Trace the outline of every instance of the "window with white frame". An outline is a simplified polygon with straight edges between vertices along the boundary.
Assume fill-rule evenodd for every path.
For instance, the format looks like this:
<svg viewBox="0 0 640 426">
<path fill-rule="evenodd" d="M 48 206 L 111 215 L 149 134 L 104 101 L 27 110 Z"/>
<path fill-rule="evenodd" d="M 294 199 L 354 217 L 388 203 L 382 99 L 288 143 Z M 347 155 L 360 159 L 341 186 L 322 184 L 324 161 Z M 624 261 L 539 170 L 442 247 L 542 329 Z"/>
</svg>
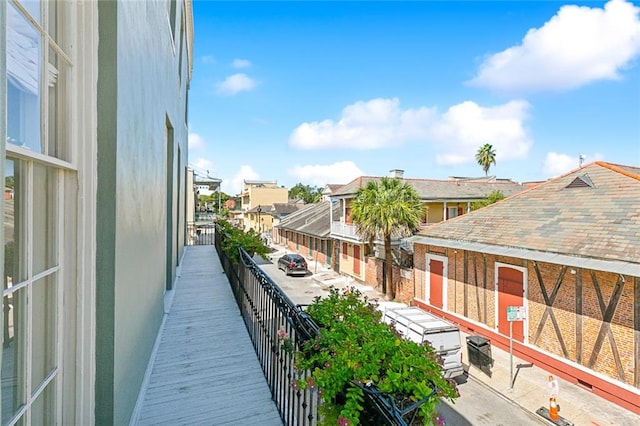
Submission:
<svg viewBox="0 0 640 426">
<path fill-rule="evenodd" d="M 69 99 L 66 83 L 72 62 L 61 46 L 57 31 L 69 2 L 37 0 L 9 0 L 6 5 L 6 41 L 5 45 L 7 90 L 4 233 L 3 336 L 0 395 L 2 424 L 56 424 L 59 394 L 57 390 L 59 378 L 60 319 L 62 312 L 61 266 L 63 185 L 64 171 L 72 169 L 69 145 L 66 135 Z"/>
<path fill-rule="evenodd" d="M 447 219 L 451 219 L 457 217 L 458 215 L 458 207 L 456 206 L 454 207 L 448 207 L 447 210 Z"/>
</svg>

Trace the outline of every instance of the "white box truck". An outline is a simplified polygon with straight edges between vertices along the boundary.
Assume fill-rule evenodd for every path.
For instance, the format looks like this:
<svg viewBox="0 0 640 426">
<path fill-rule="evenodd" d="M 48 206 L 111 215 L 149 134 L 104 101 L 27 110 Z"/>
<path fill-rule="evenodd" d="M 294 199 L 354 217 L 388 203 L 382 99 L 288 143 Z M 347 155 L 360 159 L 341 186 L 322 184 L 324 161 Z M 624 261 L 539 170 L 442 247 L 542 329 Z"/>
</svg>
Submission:
<svg viewBox="0 0 640 426">
<path fill-rule="evenodd" d="M 421 344 L 426 340 L 431 344 L 436 352 L 443 359 L 443 374 L 445 378 L 453 378 L 463 374 L 461 338 L 459 328 L 443 319 L 436 316 L 417 307 L 395 307 L 391 308 L 383 307 L 380 311 L 383 313 L 382 321 L 388 324 L 392 324 L 399 333 L 408 340 Z"/>
</svg>

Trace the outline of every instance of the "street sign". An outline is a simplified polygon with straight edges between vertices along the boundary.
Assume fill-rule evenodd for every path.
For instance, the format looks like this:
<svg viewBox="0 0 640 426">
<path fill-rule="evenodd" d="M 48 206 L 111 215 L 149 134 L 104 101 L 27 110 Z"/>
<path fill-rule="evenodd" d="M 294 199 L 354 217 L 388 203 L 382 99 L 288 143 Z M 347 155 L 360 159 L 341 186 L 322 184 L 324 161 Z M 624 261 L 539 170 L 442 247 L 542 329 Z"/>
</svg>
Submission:
<svg viewBox="0 0 640 426">
<path fill-rule="evenodd" d="M 525 319 L 526 317 L 525 307 L 523 306 L 508 306 L 507 309 L 507 320 L 511 322 L 514 321 L 521 321 Z"/>
<path fill-rule="evenodd" d="M 510 389 L 512 389 L 514 380 L 513 371 L 513 321 L 523 321 L 526 317 L 526 312 L 524 306 L 507 306 L 507 320 L 509 323 L 509 341 L 510 363 Z"/>
</svg>

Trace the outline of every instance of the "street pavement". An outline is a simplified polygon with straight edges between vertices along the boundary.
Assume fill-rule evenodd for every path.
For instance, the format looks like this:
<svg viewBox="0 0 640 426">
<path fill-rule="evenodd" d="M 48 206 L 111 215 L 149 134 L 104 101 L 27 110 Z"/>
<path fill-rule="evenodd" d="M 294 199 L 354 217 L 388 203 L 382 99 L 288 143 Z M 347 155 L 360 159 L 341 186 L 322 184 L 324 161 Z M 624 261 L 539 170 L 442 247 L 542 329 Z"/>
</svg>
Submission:
<svg viewBox="0 0 640 426">
<path fill-rule="evenodd" d="M 495 393 L 526 412 L 529 421 L 524 424 L 555 424 L 536 413 L 541 409 L 549 409 L 548 379 L 549 373 L 533 364 L 514 356 L 512 365 L 509 352 L 495 347 L 490 348 L 494 363 L 489 374 L 464 360 L 469 360 L 466 344 L 467 333 L 461 332 L 461 339 L 463 346 L 463 362 L 469 379 L 479 385 L 488 393 Z M 562 420 L 556 424 L 580 426 L 636 426 L 640 425 L 640 415 L 612 403 L 577 385 L 568 382 L 560 378 L 556 378 L 559 384 L 559 396 L 557 400 L 560 408 L 559 414 Z M 377 300 L 380 305 L 391 307 L 401 305 L 395 302 L 385 302 L 383 295 L 371 287 L 357 283 L 352 278 L 340 275 L 326 266 L 307 259 L 310 279 L 291 277 L 292 281 L 278 277 L 277 281 L 285 293 L 296 303 L 303 305 L 311 303 L 315 297 L 327 295 L 331 287 L 342 289 L 354 287 L 373 300 Z M 486 410 L 486 416 L 469 423 L 471 412 L 464 416 L 459 413 L 452 414 L 458 407 L 450 405 L 442 409 L 446 419 L 448 411 L 450 417 L 447 421 L 447 425 L 488 424 L 522 424 L 514 417 L 511 422 L 502 422 L 505 413 L 494 413 L 497 408 Z M 271 277 L 278 273 L 285 275 L 276 266 L 277 259 L 284 254 L 293 252 L 280 246 L 271 244 L 273 250 L 263 268 Z M 468 390 L 464 383 L 459 388 L 461 395 Z M 515 377 L 512 388 L 510 385 L 512 370 Z"/>
</svg>

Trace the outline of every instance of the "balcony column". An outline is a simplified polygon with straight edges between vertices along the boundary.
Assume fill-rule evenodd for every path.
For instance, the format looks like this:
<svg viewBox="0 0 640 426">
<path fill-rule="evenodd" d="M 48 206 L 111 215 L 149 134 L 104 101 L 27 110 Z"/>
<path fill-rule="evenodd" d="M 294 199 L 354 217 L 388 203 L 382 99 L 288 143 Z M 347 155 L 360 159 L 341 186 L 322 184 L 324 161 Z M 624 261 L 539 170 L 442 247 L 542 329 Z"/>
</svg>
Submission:
<svg viewBox="0 0 640 426">
<path fill-rule="evenodd" d="M 444 205 L 443 210 L 443 221 L 446 221 L 448 218 L 447 202 L 446 201 L 442 204 Z"/>
<path fill-rule="evenodd" d="M 330 202 L 329 206 L 330 220 L 330 224 L 333 224 L 333 217 L 332 212 L 333 214 L 333 207 L 332 209 L 333 204 L 333 200 L 330 198 L 329 197 L 329 202 Z"/>
</svg>

